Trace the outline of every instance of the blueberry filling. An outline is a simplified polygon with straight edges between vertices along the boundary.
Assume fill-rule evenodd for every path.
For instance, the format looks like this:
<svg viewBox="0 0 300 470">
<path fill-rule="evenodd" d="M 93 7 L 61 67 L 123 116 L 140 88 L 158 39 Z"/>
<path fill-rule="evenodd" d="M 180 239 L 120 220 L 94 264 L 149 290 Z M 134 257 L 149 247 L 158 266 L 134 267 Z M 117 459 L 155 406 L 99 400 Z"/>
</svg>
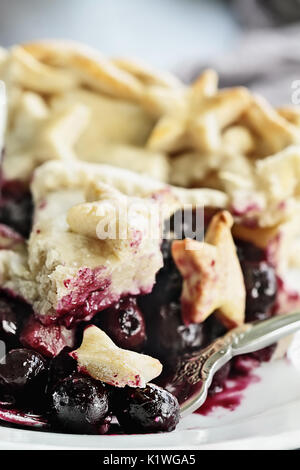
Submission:
<svg viewBox="0 0 300 470">
<path fill-rule="evenodd" d="M 18 300 L 3 294 L 0 300 L 0 338 L 7 345 L 7 353 L 0 366 L 0 408 L 7 409 L 15 408 L 33 412 L 42 412 L 48 417 L 53 429 L 65 432 L 95 434 L 105 434 L 112 429 L 112 416 L 116 417 L 123 431 L 128 433 L 163 432 L 174 430 L 179 420 L 179 407 L 176 395 L 183 392 L 170 387 L 171 393 L 158 385 L 165 383 L 160 378 L 153 384 L 148 384 L 144 389 L 127 387 L 120 389 L 103 384 L 77 371 L 77 362 L 68 355 L 75 345 L 80 344 L 84 323 L 76 325 L 76 331 L 62 329 L 60 325 L 45 326 L 41 324 L 33 316 L 28 306 Z M 110 307 L 96 314 L 91 322 L 105 331 L 119 347 L 149 354 L 160 359 L 167 372 L 180 355 L 202 349 L 227 331 L 218 318 L 217 312 L 202 323 L 186 325 L 182 322 L 180 300 L 182 285 L 182 278 L 172 258 L 171 252 L 172 236 L 180 236 L 183 232 L 197 238 L 195 219 L 196 211 L 191 211 L 190 226 L 175 227 L 173 217 L 169 225 L 171 238 L 163 240 L 161 248 L 165 265 L 157 274 L 156 283 L 151 293 L 143 296 L 126 296 Z M 271 315 L 277 291 L 277 281 L 274 268 L 267 262 L 264 251 L 248 243 L 236 239 L 237 251 L 244 275 L 246 290 L 246 321 L 265 319 Z M 210 396 L 221 392 L 227 379 L 238 373 L 243 373 L 244 362 L 237 358 L 216 373 L 209 392 Z M 270 360 L 276 345 L 251 354 L 249 358 L 257 363 Z M 216 209 L 207 209 L 204 214 L 204 230 L 215 213 Z M 12 189 L 5 196 L 17 206 L 20 202 Z M 5 223 L 17 229 L 16 214 L 12 213 Z M 19 233 L 26 234 L 24 220 L 18 228 Z M 28 210 L 26 218 L 28 227 L 30 218 Z"/>
<path fill-rule="evenodd" d="M 76 372 L 77 368 L 77 362 L 68 354 L 71 352 L 71 348 L 65 347 L 58 355 L 50 360 L 49 365 L 49 371 L 48 378 L 47 389 L 51 394 L 52 389 L 62 380 L 70 376 Z"/>
<path fill-rule="evenodd" d="M 115 413 L 119 421 L 126 433 L 147 432 L 168 432 L 174 430 L 179 421 L 179 407 L 177 399 L 169 392 L 154 384 L 148 384 L 145 389 L 131 389 L 128 387 L 118 392 L 115 402 Z"/>
<path fill-rule="evenodd" d="M 129 349 L 135 351 L 139 351 L 143 350 L 146 340 L 145 319 L 139 307 L 138 307 L 136 298 L 132 297 L 123 298 L 110 308 L 100 313 L 93 319 L 93 323 L 105 331 L 118 346 L 124 349 Z"/>
<path fill-rule="evenodd" d="M 243 261 L 241 264 L 244 276 L 246 291 L 246 317 L 247 321 L 262 320 L 271 316 L 271 308 L 274 304 L 277 290 L 277 279 L 275 273 L 274 268 L 264 261 L 257 262 L 247 261 Z"/>
<path fill-rule="evenodd" d="M 171 256 L 172 235 L 179 237 L 188 232 L 194 238 L 199 238 L 201 234 L 196 232 L 195 209 L 188 220 L 193 226 L 177 225 L 177 232 L 174 226 L 174 217 L 168 225 L 170 229 L 171 239 L 165 239 L 162 244 L 162 249 L 164 260 L 164 266 L 157 275 L 157 281 L 151 293 L 138 299 L 146 317 L 148 342 L 147 343 L 147 352 L 159 358 L 163 363 L 168 375 L 171 365 L 176 362 L 176 356 L 204 348 L 214 340 L 225 333 L 226 329 L 218 319 L 218 315 L 211 315 L 207 320 L 200 324 L 184 325 L 181 319 L 180 296 L 182 288 L 182 280 L 179 272 Z M 271 316 L 277 292 L 277 280 L 274 267 L 267 263 L 264 251 L 250 243 L 235 239 L 238 255 L 244 276 L 246 291 L 246 321 L 262 320 Z M 234 363 L 225 365 L 215 376 L 210 389 L 210 395 L 221 391 L 226 380 L 230 376 L 235 376 Z M 248 356 L 260 362 L 269 361 L 275 349 L 275 345 Z M 204 213 L 204 232 L 215 213 L 215 209 L 208 208 Z M 158 383 L 164 384 L 168 383 L 164 376 L 158 379 Z M 173 393 L 177 393 L 172 387 Z M 182 391 L 178 390 L 178 396 Z"/>
<path fill-rule="evenodd" d="M 92 434 L 98 434 L 104 423 L 109 411 L 109 394 L 104 384 L 92 380 L 91 378 L 75 374 L 62 380 L 57 383 L 52 392 L 51 401 L 51 415 L 54 425 L 66 431 L 70 432 Z"/>
<path fill-rule="evenodd" d="M 12 228 L 17 232 L 21 234 L 24 238 L 28 238 L 31 230 L 32 222 L 33 206 L 31 194 L 16 182 L 10 182 L 3 185 L 2 189 L 0 207 L 0 223 L 8 226 Z"/>
<path fill-rule="evenodd" d="M 40 354 L 34 351 L 22 348 L 10 350 L 0 365 L 0 389 L 3 395 L 13 397 L 17 404 L 22 407 L 29 408 L 39 406 L 42 404 L 47 382 L 47 362 Z"/>
<path fill-rule="evenodd" d="M 0 297 L 0 340 L 4 342 L 6 351 L 11 349 L 20 347 L 21 344 L 19 339 L 21 331 L 23 327 L 24 323 L 30 314 L 31 310 L 29 306 L 15 298 L 11 298 L 6 295 L 2 293 Z"/>
</svg>

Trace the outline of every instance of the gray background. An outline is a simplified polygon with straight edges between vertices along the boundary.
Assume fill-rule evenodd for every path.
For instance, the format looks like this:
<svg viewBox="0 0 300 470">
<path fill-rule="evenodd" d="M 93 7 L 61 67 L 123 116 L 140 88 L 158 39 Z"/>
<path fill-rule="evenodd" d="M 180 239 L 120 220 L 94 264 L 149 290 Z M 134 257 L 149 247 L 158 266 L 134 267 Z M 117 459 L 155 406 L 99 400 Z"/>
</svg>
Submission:
<svg viewBox="0 0 300 470">
<path fill-rule="evenodd" d="M 228 3 L 215 0 L 0 0 L 0 45 L 7 46 L 25 40 L 55 37 L 76 39 L 97 47 L 105 53 L 111 55 L 124 55 L 142 58 L 150 63 L 167 68 L 177 67 L 183 60 L 204 59 L 224 53 L 234 46 L 239 37 L 240 28 L 231 13 Z"/>
</svg>

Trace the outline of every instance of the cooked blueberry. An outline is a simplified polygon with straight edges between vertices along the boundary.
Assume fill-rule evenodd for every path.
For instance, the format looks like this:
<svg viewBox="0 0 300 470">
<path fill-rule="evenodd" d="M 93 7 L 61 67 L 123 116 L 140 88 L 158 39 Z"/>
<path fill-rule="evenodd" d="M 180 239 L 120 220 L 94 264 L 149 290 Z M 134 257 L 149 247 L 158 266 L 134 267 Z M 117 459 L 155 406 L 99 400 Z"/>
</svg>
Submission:
<svg viewBox="0 0 300 470">
<path fill-rule="evenodd" d="M 59 382 L 53 390 L 51 407 L 55 424 L 66 431 L 80 433 L 95 434 L 103 431 L 106 423 L 105 419 L 108 414 L 108 393 L 104 385 L 100 382 L 95 382 L 89 377 L 74 375 Z"/>
<path fill-rule="evenodd" d="M 180 210 L 174 213 L 170 218 L 170 220 L 165 222 L 165 233 L 168 234 L 168 230 L 166 228 L 168 227 L 170 232 L 174 238 L 180 239 L 189 238 L 200 240 L 203 238 L 205 231 L 211 220 L 214 215 L 221 210 L 217 208 L 205 207 L 203 211 L 203 207 L 198 207 L 191 210 L 186 209 L 185 211 Z"/>
<path fill-rule="evenodd" d="M 109 414 L 102 420 L 99 426 L 97 426 L 97 434 L 99 434 L 101 435 L 105 434 L 109 431 L 111 427 L 112 416 L 113 415 Z"/>
<path fill-rule="evenodd" d="M 2 395 L 1 393 L 0 398 L 0 407 L 3 408 L 12 408 L 15 406 L 16 402 L 15 398 L 11 395 L 6 394 Z"/>
<path fill-rule="evenodd" d="M 50 360 L 49 364 L 48 385 L 50 389 L 54 386 L 61 380 L 73 374 L 77 369 L 77 363 L 68 353 L 73 349 L 65 347 L 57 356 Z"/>
<path fill-rule="evenodd" d="M 277 288 L 277 281 L 274 268 L 265 262 L 244 262 L 242 265 L 246 289 L 246 317 L 247 321 L 260 320 L 267 318 L 271 315 L 270 310 L 275 301 Z"/>
<path fill-rule="evenodd" d="M 205 323 L 208 339 L 208 343 L 210 343 L 219 337 L 224 335 L 227 331 L 220 319 L 219 319 L 217 315 L 217 310 L 215 313 L 211 315 L 205 320 L 204 325 Z"/>
<path fill-rule="evenodd" d="M 15 348 L 20 346 L 19 336 L 24 320 L 28 314 L 28 308 L 24 303 L 24 305 L 16 300 L 10 298 L 3 295 L 0 299 L 0 339 L 4 341 L 7 349 Z"/>
<path fill-rule="evenodd" d="M 182 277 L 173 260 L 171 254 L 171 241 L 165 240 L 163 243 L 162 248 L 164 256 L 164 267 L 157 273 L 156 282 L 151 293 L 144 296 L 140 296 L 138 300 L 143 311 L 151 320 L 155 312 L 159 312 L 161 305 L 174 301 L 178 301 L 180 297 L 182 289 Z"/>
<path fill-rule="evenodd" d="M 207 336 L 206 327 L 205 323 L 197 324 L 183 325 L 181 318 L 181 308 L 179 302 L 171 302 L 160 307 L 158 312 L 153 312 L 152 318 L 150 315 L 147 324 L 149 334 L 148 349 L 157 356 L 163 359 L 172 361 L 176 355 L 192 351 L 206 346 L 209 340 Z"/>
<path fill-rule="evenodd" d="M 127 387 L 123 390 L 119 390 L 116 394 L 115 403 L 115 411 L 118 421 L 126 432 L 134 433 L 155 432 L 168 432 L 174 430 L 179 421 L 180 411 L 177 399 L 170 393 L 154 384 L 148 384 L 146 388 L 131 388 Z"/>
<path fill-rule="evenodd" d="M 173 265 L 173 261 L 171 253 L 171 246 L 172 240 L 166 239 L 165 238 L 162 242 L 161 246 L 161 250 L 163 257 L 163 269 L 169 268 L 169 263 Z"/>
<path fill-rule="evenodd" d="M 260 248 L 256 246 L 252 243 L 241 240 L 235 239 L 235 243 L 237 247 L 237 253 L 240 261 L 243 262 L 243 261 L 256 262 L 264 261 L 265 257 L 265 251 Z"/>
<path fill-rule="evenodd" d="M 137 304 L 136 298 L 132 297 L 128 297 L 122 299 L 112 307 L 104 311 L 100 312 L 93 322 L 94 323 L 105 331 L 118 346 L 122 348 L 137 351 L 142 350 L 146 340 L 145 321 L 142 313 Z"/>
<path fill-rule="evenodd" d="M 32 200 L 30 194 L 24 194 L 22 198 L 17 200 L 15 199 L 3 199 L 3 200 L 0 206 L 0 223 L 5 224 L 11 227 L 21 234 L 25 237 L 28 237 L 30 232 L 32 221 Z"/>
<path fill-rule="evenodd" d="M 45 360 L 39 353 L 26 349 L 16 349 L 11 351 L 5 356 L 5 360 L 0 365 L 0 379 L 3 384 L 8 395 L 12 395 L 20 402 L 26 406 L 32 405 L 40 406 L 42 401 L 43 401 L 47 377 L 47 365 Z M 40 398 L 40 403 L 35 400 Z"/>
</svg>

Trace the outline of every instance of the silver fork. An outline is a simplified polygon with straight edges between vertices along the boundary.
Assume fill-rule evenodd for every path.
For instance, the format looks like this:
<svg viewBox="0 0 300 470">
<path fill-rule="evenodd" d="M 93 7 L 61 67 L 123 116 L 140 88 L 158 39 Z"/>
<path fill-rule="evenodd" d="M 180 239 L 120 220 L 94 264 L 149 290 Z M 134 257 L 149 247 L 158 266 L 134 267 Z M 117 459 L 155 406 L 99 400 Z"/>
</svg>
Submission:
<svg viewBox="0 0 300 470">
<path fill-rule="evenodd" d="M 250 323 L 245 324 L 232 330 L 212 343 L 206 348 L 196 353 L 183 356 L 178 363 L 176 371 L 172 380 L 172 386 L 176 389 L 180 389 L 185 390 L 179 399 L 181 407 L 181 416 L 183 417 L 193 412 L 201 406 L 205 400 L 214 375 L 218 370 L 235 356 L 256 351 L 264 348 L 276 342 L 280 339 L 293 333 L 300 329 L 300 313 L 291 313 L 291 314 L 275 316 L 267 320 Z"/>
</svg>

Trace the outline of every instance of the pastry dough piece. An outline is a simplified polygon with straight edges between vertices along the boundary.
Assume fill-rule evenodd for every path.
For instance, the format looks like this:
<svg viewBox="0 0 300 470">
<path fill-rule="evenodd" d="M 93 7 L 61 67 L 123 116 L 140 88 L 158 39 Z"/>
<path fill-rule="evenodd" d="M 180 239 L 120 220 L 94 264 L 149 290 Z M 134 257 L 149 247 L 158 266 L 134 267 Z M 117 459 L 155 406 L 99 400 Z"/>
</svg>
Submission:
<svg viewBox="0 0 300 470">
<path fill-rule="evenodd" d="M 186 153 L 172 159 L 170 178 L 172 184 L 185 187 L 196 187 L 202 184 L 203 181 L 206 181 L 206 186 L 208 186 L 208 178 L 210 182 L 214 176 L 216 176 L 217 169 L 222 158 L 221 154 L 212 155 L 206 154 L 201 154 L 194 152 Z M 216 188 L 219 183 L 215 180 Z"/>
<path fill-rule="evenodd" d="M 188 189 L 170 186 L 151 178 L 139 175 L 133 172 L 107 165 L 95 164 L 80 162 L 74 162 L 71 166 L 67 162 L 51 161 L 36 170 L 31 189 L 36 200 L 42 200 L 50 192 L 54 191 L 58 188 L 65 189 L 76 188 L 85 188 L 94 187 L 93 182 L 99 182 L 110 186 L 129 196 L 158 199 L 168 198 L 168 203 L 172 197 L 175 209 L 181 207 L 185 204 L 202 205 L 210 205 L 218 207 L 225 207 L 228 202 L 227 195 L 219 191 L 205 188 L 193 189 Z M 170 207 L 171 212 L 174 207 Z M 89 201 L 98 199 L 89 199 Z"/>
<path fill-rule="evenodd" d="M 152 129 L 154 123 L 153 119 L 144 112 L 138 105 L 126 101 L 122 101 L 99 95 L 90 91 L 77 89 L 56 97 L 51 101 L 53 110 L 62 110 L 66 107 L 78 104 L 85 106 L 89 110 L 90 116 L 89 123 L 78 142 L 76 148 L 79 158 L 88 159 L 91 155 L 93 159 L 97 154 L 97 149 L 104 144 L 125 144 L 137 146 L 142 146 L 145 142 Z"/>
<path fill-rule="evenodd" d="M 36 284 L 33 280 L 27 263 L 27 247 L 25 242 L 19 243 L 10 247 L 9 249 L 0 249 L 0 280 L 1 288 L 24 298 L 32 299 L 36 298 Z"/>
<path fill-rule="evenodd" d="M 250 101 L 250 95 L 247 90 L 241 87 L 225 90 L 211 96 L 203 96 L 203 87 L 190 88 L 183 110 L 179 114 L 177 109 L 172 111 L 161 118 L 158 122 L 148 140 L 148 148 L 170 152 L 178 151 L 188 148 L 196 148 L 204 152 L 214 152 L 220 150 L 221 142 L 221 132 L 223 128 L 235 122 L 246 109 Z"/>
<path fill-rule="evenodd" d="M 155 275 L 162 265 L 162 255 L 160 249 L 161 234 L 160 229 L 162 217 L 156 216 L 166 208 L 166 217 L 182 206 L 190 205 L 215 205 L 219 207 L 227 203 L 226 196 L 219 191 L 199 189 L 190 190 L 168 186 L 156 180 L 141 176 L 135 173 L 110 166 L 77 162 L 50 161 L 36 169 L 31 188 L 35 206 L 34 223 L 28 244 L 21 258 L 10 250 L 0 250 L 0 262 L 1 266 L 0 275 L 1 285 L 19 295 L 32 305 L 35 313 L 47 322 L 60 316 L 67 325 L 72 321 L 91 318 L 96 312 L 116 301 L 123 295 L 145 293 L 150 291 L 155 281 Z M 99 222 L 103 219 L 101 211 L 107 202 L 114 203 L 121 210 L 124 205 L 134 209 L 129 218 L 129 231 L 124 239 L 98 237 L 96 230 Z M 143 229 L 147 224 L 153 207 L 155 211 L 154 224 L 157 230 L 153 233 Z M 112 219 L 110 210 L 108 216 Z"/>
<path fill-rule="evenodd" d="M 37 60 L 21 46 L 15 46 L 10 52 L 9 57 L 8 70 L 7 72 L 9 81 L 13 82 L 22 87 L 36 92 L 45 93 L 60 93 L 77 85 L 77 78 L 75 74 L 72 74 L 70 70 L 58 70 L 52 67 L 42 63 Z"/>
<path fill-rule="evenodd" d="M 5 156 L 3 160 L 2 167 L 4 175 L 7 180 L 19 180 L 29 182 L 36 167 L 36 162 L 33 158 L 31 152 L 15 152 L 13 155 Z"/>
<path fill-rule="evenodd" d="M 17 152 L 23 151 L 32 147 L 32 143 L 40 129 L 44 121 L 48 118 L 49 114 L 48 106 L 41 96 L 32 92 L 25 92 L 20 94 L 18 105 L 18 112 L 14 120 L 6 139 L 6 151 L 8 155 L 12 155 Z"/>
<path fill-rule="evenodd" d="M 246 180 L 246 187 L 253 187 L 254 172 L 253 163 L 245 156 L 241 154 L 237 154 L 227 151 L 221 153 L 211 154 L 204 154 L 192 152 L 180 155 L 182 156 L 174 157 L 171 161 L 171 165 L 170 180 L 172 184 L 187 187 L 195 187 L 204 185 L 208 187 L 216 188 L 221 190 L 225 190 L 230 196 L 234 187 L 231 180 L 236 177 Z"/>
<path fill-rule="evenodd" d="M 278 152 L 292 144 L 300 144 L 300 130 L 281 116 L 265 99 L 260 96 L 256 96 L 252 98 L 252 102 L 244 116 L 244 121 L 253 131 L 259 135 L 261 139 L 262 151 L 266 155 Z"/>
<path fill-rule="evenodd" d="M 111 61 L 118 67 L 134 76 L 145 85 L 148 86 L 155 85 L 166 88 L 174 88 L 181 87 L 182 85 L 181 81 L 176 77 L 170 73 L 157 70 L 140 60 L 129 58 L 116 58 Z"/>
<path fill-rule="evenodd" d="M 238 125 L 234 125 L 236 126 L 232 126 L 225 130 L 222 136 L 222 143 L 226 149 L 234 155 L 246 155 L 254 151 L 255 147 L 255 140 L 249 129 L 244 126 Z"/>
<path fill-rule="evenodd" d="M 0 75 L 1 73 L 1 68 L 4 66 L 8 56 L 8 54 L 7 50 L 1 47 L 0 48 Z"/>
<path fill-rule="evenodd" d="M 289 146 L 281 152 L 263 159 L 256 162 L 256 174 L 258 178 L 259 184 L 266 192 L 269 198 L 273 201 L 282 201 L 283 203 L 290 197 L 299 195 L 300 188 L 299 184 L 300 178 L 300 146 Z"/>
<path fill-rule="evenodd" d="M 79 349 L 72 352 L 71 355 L 78 363 L 79 369 L 88 374 L 96 380 L 118 387 L 123 387 L 127 386 L 144 388 L 148 382 L 160 375 L 162 369 L 162 365 L 158 360 L 146 355 L 131 351 L 122 349 L 116 346 L 113 342 L 101 329 L 94 326 L 90 326 L 85 329 L 82 343 Z"/>
<path fill-rule="evenodd" d="M 156 85 L 152 85 L 145 88 L 143 95 L 140 101 L 143 109 L 150 113 L 155 119 L 160 118 L 163 116 L 176 113 L 180 114 L 184 112 L 186 105 L 186 99 L 188 91 L 186 87 L 182 86 L 175 88 L 168 88 Z"/>
<path fill-rule="evenodd" d="M 245 315 L 245 302 L 246 294 L 243 276 L 231 232 L 233 220 L 229 212 L 221 211 L 214 216 L 207 230 L 204 242 L 188 239 L 174 241 L 172 245 L 172 255 L 176 264 L 184 279 L 181 300 L 183 318 L 186 324 L 205 321 L 204 320 L 217 309 L 226 326 L 231 327 L 243 324 Z"/>
<path fill-rule="evenodd" d="M 72 160 L 76 158 L 73 148 L 80 135 L 88 123 L 89 115 L 88 109 L 84 106 L 78 104 L 69 107 L 58 113 L 45 122 L 36 138 L 33 151 L 38 162 L 41 163 L 48 160 Z"/>
<path fill-rule="evenodd" d="M 73 70 L 73 75 L 84 84 L 89 86 L 98 91 L 104 93 L 120 98 L 137 100 L 141 95 L 143 90 L 141 83 L 132 75 L 116 66 L 99 52 L 89 47 L 76 42 L 52 40 L 50 41 L 45 41 L 28 43 L 23 45 L 24 49 L 37 60 L 48 65 L 59 67 L 67 67 Z"/>
<path fill-rule="evenodd" d="M 298 106 L 291 106 L 289 107 L 283 107 L 277 108 L 277 112 L 285 119 L 298 127 L 300 127 L 300 107 Z"/>
<path fill-rule="evenodd" d="M 52 161 L 41 166 L 36 170 L 32 185 L 32 191 L 35 205 L 34 224 L 28 244 L 28 275 L 29 283 L 15 275 L 4 283 L 30 303 L 36 313 L 48 321 L 52 318 L 63 317 L 65 322 L 89 318 L 98 311 L 116 301 L 122 295 L 130 293 L 134 295 L 150 291 L 154 283 L 156 273 L 162 265 L 162 257 L 160 249 L 161 232 L 157 230 L 153 238 L 146 229 L 152 208 L 158 212 L 166 206 L 167 216 L 186 204 L 215 204 L 219 206 L 226 203 L 226 196 L 214 190 L 189 190 L 171 187 L 152 179 L 116 167 L 75 162 L 70 166 L 68 162 Z M 129 234 L 123 239 L 100 239 L 96 231 L 98 224 L 102 220 L 101 211 L 107 202 L 114 203 L 121 210 L 124 205 L 134 209 L 129 220 Z M 162 219 L 155 216 L 154 220 L 158 230 Z M 112 219 L 110 210 L 108 216 Z"/>
<path fill-rule="evenodd" d="M 126 169 L 142 174 L 146 175 L 161 181 L 168 182 L 169 178 L 170 165 L 168 156 L 160 152 L 156 152 L 141 148 L 127 145 L 117 144 L 100 144 L 97 148 L 97 153 L 92 148 L 87 161 L 95 163 L 107 164 Z"/>
<path fill-rule="evenodd" d="M 88 110 L 83 106 L 79 104 L 67 107 L 62 111 L 53 114 L 48 112 L 48 109 L 39 96 L 31 93 L 24 93 L 20 99 L 19 112 L 14 121 L 14 125 L 7 138 L 6 154 L 3 165 L 3 168 L 6 179 L 18 179 L 23 181 L 27 181 L 31 178 L 34 168 L 46 160 L 66 160 L 70 161 L 77 158 L 73 148 L 75 142 L 79 137 L 82 131 L 87 124 L 89 116 Z"/>
<path fill-rule="evenodd" d="M 72 318 L 83 317 L 88 318 L 103 308 L 118 300 L 120 296 L 130 293 L 136 295 L 141 292 L 148 292 L 154 283 L 156 273 L 162 265 L 162 258 L 160 250 L 160 238 L 145 236 L 138 224 L 139 218 L 132 226 L 131 239 L 125 241 L 125 245 L 114 238 L 100 239 L 81 229 L 74 221 L 74 215 L 86 228 L 93 227 L 94 213 L 85 208 L 97 207 L 101 204 L 84 204 L 85 185 L 83 180 L 81 185 L 70 185 L 67 189 L 57 183 L 55 189 L 40 196 L 35 190 L 35 222 L 29 242 L 28 253 L 29 267 L 37 285 L 38 298 L 33 301 L 34 310 L 40 315 L 61 316 L 70 314 Z M 70 230 L 67 221 L 68 213 L 71 226 L 74 230 Z"/>
<path fill-rule="evenodd" d="M 6 124 L 6 111 L 7 113 L 6 106 L 6 95 L 5 86 L 3 82 L 0 82 L 0 153 L 1 155 L 4 147 L 4 136 Z"/>
<path fill-rule="evenodd" d="M 206 69 L 194 82 L 192 85 L 193 94 L 193 98 L 202 100 L 203 98 L 212 96 L 216 94 L 218 90 L 218 76 L 215 70 L 210 69 Z M 197 102 L 196 105 L 197 107 Z"/>
<path fill-rule="evenodd" d="M 146 236 L 150 236 L 151 224 L 151 217 L 154 215 L 156 220 L 159 220 L 159 214 L 155 215 L 155 211 L 158 210 L 158 206 L 153 200 L 141 199 L 134 197 L 129 197 L 114 189 L 104 184 L 98 183 L 96 188 L 97 194 L 97 200 L 76 205 L 70 208 L 67 215 L 67 221 L 72 231 L 91 238 L 105 241 L 105 242 L 120 260 L 130 252 L 132 247 L 138 249 L 141 242 Z M 91 191 L 87 187 L 87 195 L 91 199 Z M 155 237 L 160 238 L 160 234 L 158 230 Z"/>
</svg>

